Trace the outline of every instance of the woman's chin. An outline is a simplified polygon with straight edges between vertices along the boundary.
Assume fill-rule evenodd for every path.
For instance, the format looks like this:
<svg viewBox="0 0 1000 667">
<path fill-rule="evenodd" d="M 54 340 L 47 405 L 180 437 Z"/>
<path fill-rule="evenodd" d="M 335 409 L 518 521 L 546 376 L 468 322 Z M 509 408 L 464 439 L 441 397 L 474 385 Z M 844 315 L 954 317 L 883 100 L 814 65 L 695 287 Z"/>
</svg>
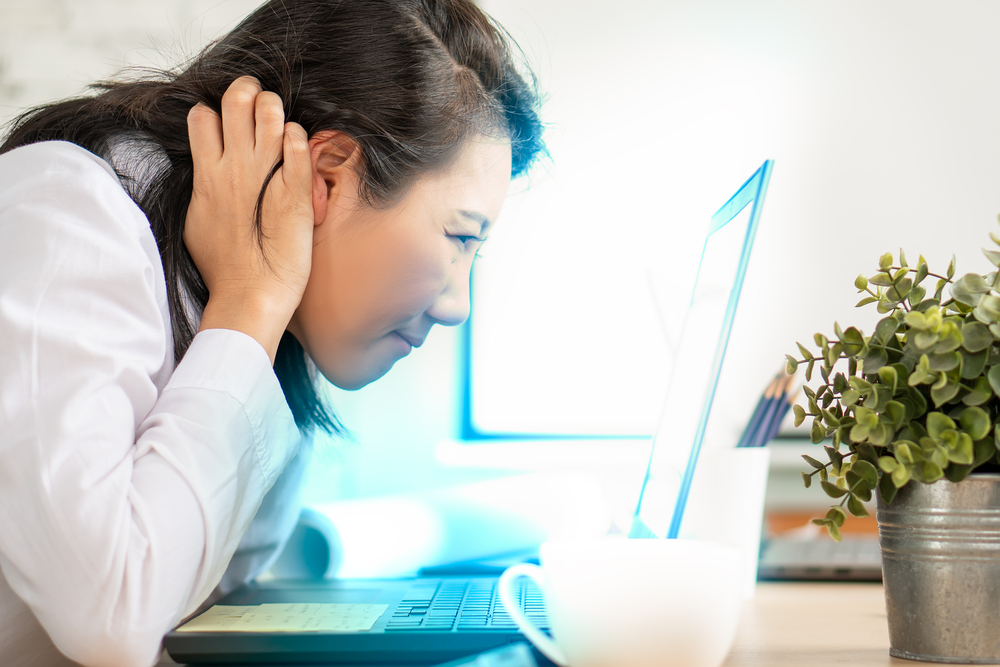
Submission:
<svg viewBox="0 0 1000 667">
<path fill-rule="evenodd" d="M 354 391 L 362 388 L 384 376 L 393 366 L 398 359 L 392 358 L 384 360 L 380 360 L 365 368 L 337 369 L 332 368 L 326 369 L 318 366 L 321 374 L 332 384 L 341 389 L 348 391 Z"/>
</svg>

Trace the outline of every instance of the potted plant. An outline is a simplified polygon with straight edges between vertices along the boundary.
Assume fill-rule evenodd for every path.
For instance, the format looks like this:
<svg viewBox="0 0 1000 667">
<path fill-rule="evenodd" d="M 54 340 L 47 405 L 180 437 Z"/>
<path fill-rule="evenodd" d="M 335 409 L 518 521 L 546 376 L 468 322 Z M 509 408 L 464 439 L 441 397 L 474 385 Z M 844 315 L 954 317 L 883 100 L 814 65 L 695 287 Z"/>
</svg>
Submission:
<svg viewBox="0 0 1000 667">
<path fill-rule="evenodd" d="M 956 279 L 954 258 L 943 275 L 932 273 L 922 255 L 912 267 L 901 250 L 897 259 L 887 252 L 879 260 L 879 271 L 870 278 L 860 274 L 854 284 L 864 296 L 857 306 L 874 306 L 883 317 L 868 337 L 859 328 L 834 326 L 834 338 L 816 333 L 812 350 L 799 342 L 799 355 L 787 355 L 787 369 L 791 374 L 803 365 L 808 383 L 819 370 L 819 384 L 804 387 L 808 407 L 794 406 L 796 425 L 811 417 L 811 440 L 818 444 L 828 440 L 823 460 L 805 455 L 810 471 L 801 473 L 807 488 L 817 479 L 822 490 L 837 502 L 818 522 L 838 541 L 846 513 L 867 517 L 866 504 L 875 494 L 892 655 L 941 662 L 1000 664 L 1000 473 L 1000 281 L 1000 273 L 968 274 Z M 1000 250 L 983 250 L 990 261 L 1000 268 Z M 1000 236 L 990 235 L 999 247 Z"/>
</svg>

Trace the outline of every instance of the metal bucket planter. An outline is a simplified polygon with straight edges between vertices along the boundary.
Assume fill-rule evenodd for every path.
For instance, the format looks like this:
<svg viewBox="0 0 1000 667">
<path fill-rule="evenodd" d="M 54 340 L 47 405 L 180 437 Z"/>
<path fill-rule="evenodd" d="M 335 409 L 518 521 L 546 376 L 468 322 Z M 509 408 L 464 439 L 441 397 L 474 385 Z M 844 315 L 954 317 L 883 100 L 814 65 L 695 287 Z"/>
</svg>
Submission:
<svg viewBox="0 0 1000 667">
<path fill-rule="evenodd" d="M 1000 474 L 971 475 L 958 484 L 943 479 L 930 485 L 913 482 L 902 488 L 891 504 L 885 504 L 879 496 L 877 509 L 890 640 L 890 654 L 896 657 L 933 662 L 973 664 L 1000 664 Z"/>
</svg>

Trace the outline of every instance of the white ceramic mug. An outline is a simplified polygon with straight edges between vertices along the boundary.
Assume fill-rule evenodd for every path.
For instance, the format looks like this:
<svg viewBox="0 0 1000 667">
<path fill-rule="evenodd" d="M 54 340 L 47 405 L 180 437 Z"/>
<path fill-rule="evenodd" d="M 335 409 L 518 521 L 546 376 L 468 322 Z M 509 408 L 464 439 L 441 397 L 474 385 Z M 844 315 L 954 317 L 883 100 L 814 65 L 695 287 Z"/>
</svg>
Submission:
<svg viewBox="0 0 1000 667">
<path fill-rule="evenodd" d="M 499 581 L 499 596 L 522 633 L 543 653 L 559 665 L 575 667 L 719 667 L 730 650 L 738 622 L 742 600 L 740 551 L 736 547 L 696 540 L 610 539 L 590 541 L 547 542 L 540 547 L 540 566 L 522 564 L 506 569 Z M 543 592 L 552 638 L 533 625 L 521 611 L 513 588 L 520 576 L 532 579 Z"/>
</svg>

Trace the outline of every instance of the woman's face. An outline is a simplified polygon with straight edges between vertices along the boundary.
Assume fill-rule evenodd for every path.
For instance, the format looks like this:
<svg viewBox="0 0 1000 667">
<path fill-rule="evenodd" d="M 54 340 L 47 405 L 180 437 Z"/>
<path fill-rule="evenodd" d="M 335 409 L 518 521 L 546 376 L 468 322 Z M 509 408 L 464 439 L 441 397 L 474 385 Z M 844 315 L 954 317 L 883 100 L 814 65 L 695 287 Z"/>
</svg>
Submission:
<svg viewBox="0 0 1000 667">
<path fill-rule="evenodd" d="M 383 376 L 395 362 L 423 343 L 433 324 L 458 325 L 466 320 L 470 309 L 469 276 L 475 254 L 499 214 L 510 181 L 511 153 L 509 141 L 482 137 L 470 140 L 448 168 L 421 176 L 398 202 L 387 208 L 368 207 L 358 201 L 357 149 L 342 136 L 316 136 L 309 141 L 313 151 L 315 228 L 311 274 L 301 302 L 288 327 L 327 379 L 343 389 L 357 389 Z"/>
</svg>

